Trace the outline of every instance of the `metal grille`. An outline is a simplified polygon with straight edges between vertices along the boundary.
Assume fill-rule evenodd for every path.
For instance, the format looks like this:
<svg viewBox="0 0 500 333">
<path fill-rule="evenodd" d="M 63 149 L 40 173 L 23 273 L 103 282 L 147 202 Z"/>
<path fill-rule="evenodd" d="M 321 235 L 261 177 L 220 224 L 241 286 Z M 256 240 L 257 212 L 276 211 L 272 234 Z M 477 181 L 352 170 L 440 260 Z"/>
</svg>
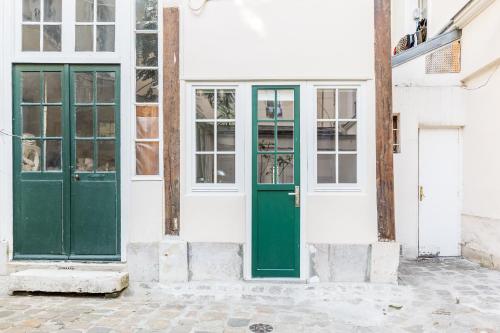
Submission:
<svg viewBox="0 0 500 333">
<path fill-rule="evenodd" d="M 426 73 L 429 74 L 452 73 L 459 73 L 461 69 L 461 45 L 459 40 L 458 40 L 437 50 L 426 56 L 425 60 L 426 64 Z"/>
<path fill-rule="evenodd" d="M 271 325 L 259 323 L 258 324 L 254 324 L 249 327 L 249 328 L 251 332 L 260 333 L 264 333 L 271 332 L 273 331 L 273 327 Z"/>
</svg>

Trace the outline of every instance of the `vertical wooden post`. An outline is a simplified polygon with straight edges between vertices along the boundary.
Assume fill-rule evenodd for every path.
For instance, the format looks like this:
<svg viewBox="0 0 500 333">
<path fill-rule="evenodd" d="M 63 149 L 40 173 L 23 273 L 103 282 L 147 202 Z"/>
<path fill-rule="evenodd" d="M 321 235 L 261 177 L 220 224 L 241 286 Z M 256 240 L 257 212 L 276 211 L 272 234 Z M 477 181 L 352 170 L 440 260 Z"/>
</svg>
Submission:
<svg viewBox="0 0 500 333">
<path fill-rule="evenodd" d="M 391 54 L 391 0 L 374 0 L 375 44 L 375 82 L 376 104 L 376 152 L 377 156 L 376 165 L 377 198 L 378 232 L 379 241 L 395 241 L 395 233 L 394 196 L 392 137 L 392 77 Z"/>
<path fill-rule="evenodd" d="M 165 233 L 171 235 L 179 235 L 180 189 L 180 95 L 179 91 L 180 87 L 179 78 L 179 12 L 178 8 L 169 7 L 163 9 L 163 146 L 165 197 Z"/>
</svg>

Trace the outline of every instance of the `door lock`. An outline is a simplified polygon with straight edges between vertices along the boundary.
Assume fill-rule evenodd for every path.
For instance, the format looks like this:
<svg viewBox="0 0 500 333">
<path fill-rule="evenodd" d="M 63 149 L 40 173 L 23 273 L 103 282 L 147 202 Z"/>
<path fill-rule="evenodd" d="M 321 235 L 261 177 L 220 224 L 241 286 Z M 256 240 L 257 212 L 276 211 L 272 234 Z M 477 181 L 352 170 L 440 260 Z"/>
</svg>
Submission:
<svg viewBox="0 0 500 333">
<path fill-rule="evenodd" d="M 295 196 L 295 207 L 300 207 L 300 186 L 295 186 L 295 188 L 294 192 L 291 192 L 287 194 L 290 196 Z"/>
<path fill-rule="evenodd" d="M 419 201 L 422 202 L 425 196 L 423 188 L 423 186 L 419 186 Z"/>
</svg>

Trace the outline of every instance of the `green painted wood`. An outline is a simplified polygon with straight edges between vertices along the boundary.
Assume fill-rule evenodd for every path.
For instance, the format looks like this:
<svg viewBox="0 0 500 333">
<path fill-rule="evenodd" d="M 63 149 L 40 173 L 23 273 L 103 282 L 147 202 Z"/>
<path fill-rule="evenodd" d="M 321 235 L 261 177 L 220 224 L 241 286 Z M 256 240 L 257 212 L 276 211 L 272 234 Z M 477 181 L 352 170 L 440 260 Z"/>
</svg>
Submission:
<svg viewBox="0 0 500 333">
<path fill-rule="evenodd" d="M 300 186 L 300 94 L 298 86 L 254 86 L 252 90 L 252 111 L 253 115 L 252 138 L 252 268 L 252 277 L 257 278 L 275 277 L 290 278 L 300 278 L 300 207 L 295 207 L 295 197 L 288 194 L 294 192 L 295 186 Z M 293 140 L 294 146 L 293 157 L 294 181 L 289 184 L 278 184 L 277 182 L 280 164 L 279 155 L 285 153 L 277 150 L 277 123 L 287 122 L 278 119 L 276 110 L 277 100 L 277 94 L 278 90 L 294 90 L 294 120 L 288 122 L 294 126 L 294 135 Z M 274 90 L 274 104 L 275 108 L 273 112 L 274 119 L 258 120 L 258 90 Z M 266 154 L 272 157 L 274 167 L 275 180 L 274 184 L 258 184 L 258 156 Z M 264 153 L 258 152 L 258 123 L 274 124 L 274 150 Z"/>
</svg>

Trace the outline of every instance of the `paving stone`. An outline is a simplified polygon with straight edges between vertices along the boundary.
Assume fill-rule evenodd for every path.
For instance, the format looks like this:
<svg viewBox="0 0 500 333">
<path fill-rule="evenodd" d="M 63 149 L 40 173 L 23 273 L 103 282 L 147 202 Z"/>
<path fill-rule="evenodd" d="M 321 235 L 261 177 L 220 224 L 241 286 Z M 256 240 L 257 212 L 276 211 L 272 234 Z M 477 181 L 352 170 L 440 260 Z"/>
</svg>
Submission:
<svg viewBox="0 0 500 333">
<path fill-rule="evenodd" d="M 250 321 L 249 319 L 237 318 L 229 318 L 227 325 L 231 327 L 244 327 L 248 326 Z"/>
</svg>

